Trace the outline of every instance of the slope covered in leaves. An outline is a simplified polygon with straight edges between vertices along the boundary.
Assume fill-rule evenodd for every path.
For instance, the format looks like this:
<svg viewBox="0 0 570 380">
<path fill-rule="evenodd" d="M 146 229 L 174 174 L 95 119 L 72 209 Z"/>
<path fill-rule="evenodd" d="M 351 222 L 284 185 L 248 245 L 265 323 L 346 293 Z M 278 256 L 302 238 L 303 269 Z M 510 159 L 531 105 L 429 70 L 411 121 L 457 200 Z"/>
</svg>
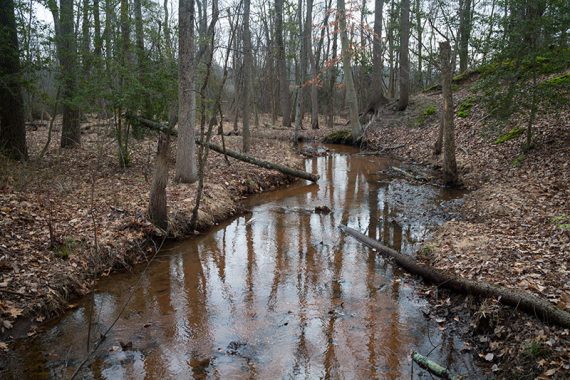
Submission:
<svg viewBox="0 0 570 380">
<path fill-rule="evenodd" d="M 83 126 L 82 147 L 75 150 L 62 150 L 55 148 L 58 135 L 54 136 L 52 147 L 43 160 L 35 159 L 46 141 L 45 127 L 29 133 L 31 161 L 23 164 L 6 161 L 0 163 L 0 330 L 9 333 L 15 319 L 21 316 L 30 316 L 35 324 L 53 315 L 66 306 L 69 298 L 87 293 L 98 275 L 105 275 L 115 268 L 129 268 L 134 263 L 146 260 L 155 251 L 157 236 L 162 234 L 145 219 L 156 147 L 156 135 L 131 142 L 132 165 L 125 169 L 119 168 L 112 131 L 100 121 Z M 210 152 L 202 204 L 199 215 L 199 228 L 204 229 L 238 212 L 241 199 L 248 194 L 264 191 L 289 183 L 291 179 L 279 173 L 231 159 L 226 163 L 221 155 Z M 167 188 L 170 225 L 169 235 L 176 237 L 192 233 L 187 228 L 195 198 L 196 185 L 175 184 L 171 181 Z M 286 143 L 257 139 L 252 146 L 252 155 L 278 163 L 298 167 L 301 162 Z M 226 137 L 227 147 L 238 151 L 242 140 L 237 137 Z M 217 136 L 213 142 L 221 143 Z M 174 152 L 170 156 L 174 163 Z"/>
<path fill-rule="evenodd" d="M 461 209 L 462 218 L 445 223 L 420 257 L 431 265 L 465 278 L 483 281 L 530 292 L 546 299 L 561 308 L 570 312 L 570 108 L 558 108 L 539 115 L 534 128 L 534 148 L 524 153 L 521 149 L 524 133 L 528 121 L 527 116 L 517 115 L 504 123 L 494 120 L 480 103 L 471 81 L 454 93 L 457 154 L 458 167 L 464 186 L 470 190 Z M 490 358 L 498 375 L 506 377 L 531 371 L 535 376 L 542 375 L 546 377 L 570 373 L 570 343 L 568 330 L 546 326 L 537 320 L 518 313 L 517 320 L 512 320 L 512 312 L 496 305 L 474 303 L 469 305 L 472 328 L 469 333 L 476 335 L 482 320 L 489 326 L 476 338 L 484 357 Z M 438 169 L 442 166 L 442 156 L 433 156 L 433 147 L 437 137 L 439 116 L 427 110 L 440 108 L 441 94 L 437 92 L 418 95 L 404 114 L 385 118 L 368 130 L 366 140 L 371 150 L 389 149 L 392 154 Z"/>
</svg>

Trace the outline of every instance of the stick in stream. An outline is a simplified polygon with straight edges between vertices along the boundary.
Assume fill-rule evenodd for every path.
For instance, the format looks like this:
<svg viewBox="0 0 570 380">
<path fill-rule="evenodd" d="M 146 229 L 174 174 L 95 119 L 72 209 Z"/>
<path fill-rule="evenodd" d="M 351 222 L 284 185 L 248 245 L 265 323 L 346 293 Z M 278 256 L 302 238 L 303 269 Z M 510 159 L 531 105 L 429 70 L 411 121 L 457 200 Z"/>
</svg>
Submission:
<svg viewBox="0 0 570 380">
<path fill-rule="evenodd" d="M 214 151 L 248 163 L 256 165 L 267 169 L 276 170 L 287 175 L 300 178 L 314 182 L 317 182 L 320 177 L 319 175 L 313 174 L 300 170 L 288 167 L 283 165 L 262 160 L 247 154 L 240 153 L 232 150 L 226 149 L 225 150 L 221 147 L 212 143 L 208 143 L 207 146 Z M 167 127 L 157 122 L 146 119 L 133 115 L 127 114 L 127 118 L 129 118 L 137 121 L 142 125 L 155 130 L 176 135 L 176 131 L 169 131 Z M 201 141 L 198 137 L 195 142 L 200 145 Z"/>
<path fill-rule="evenodd" d="M 412 352 L 411 356 L 412 360 L 418 364 L 422 368 L 426 370 L 432 374 L 440 378 L 451 380 L 457 380 L 461 378 L 461 377 L 444 367 L 422 355 L 416 352 Z"/>
<path fill-rule="evenodd" d="M 376 240 L 372 239 L 358 231 L 344 225 L 339 225 L 340 230 L 353 237 L 362 243 L 395 260 L 396 264 L 412 274 L 421 276 L 424 280 L 460 293 L 497 298 L 500 303 L 517 308 L 537 317 L 547 323 L 552 323 L 566 328 L 570 327 L 570 313 L 560 309 L 553 305 L 548 301 L 529 293 L 493 285 L 483 282 L 454 277 L 427 265 L 422 265 L 411 257 L 400 253 L 383 245 Z"/>
</svg>

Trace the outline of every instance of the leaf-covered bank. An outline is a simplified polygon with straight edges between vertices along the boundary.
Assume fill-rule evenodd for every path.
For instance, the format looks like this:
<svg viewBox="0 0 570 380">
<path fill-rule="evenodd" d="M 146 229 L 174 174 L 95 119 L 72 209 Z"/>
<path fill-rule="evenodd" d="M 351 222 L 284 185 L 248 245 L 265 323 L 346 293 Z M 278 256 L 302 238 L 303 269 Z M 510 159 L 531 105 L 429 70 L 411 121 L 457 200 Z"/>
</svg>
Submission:
<svg viewBox="0 0 570 380">
<path fill-rule="evenodd" d="M 15 166 L 13 162 L 0 162 L 0 308 L 1 328 L 4 336 L 10 335 L 15 319 L 20 317 L 30 321 L 31 334 L 35 324 L 55 315 L 66 307 L 71 299 L 89 292 L 98 276 L 107 275 L 114 269 L 127 270 L 135 263 L 148 260 L 162 240 L 163 233 L 155 228 L 147 221 L 146 215 L 157 137 L 153 134 L 141 140 L 131 140 L 131 165 L 123 170 L 117 165 L 115 142 L 104 121 L 95 120 L 83 126 L 82 147 L 77 150 L 50 149 L 43 160 L 34 160 L 46 140 L 46 129 L 42 127 L 29 133 L 29 151 L 32 158 L 29 162 Z M 202 204 L 200 208 L 198 227 L 203 230 L 239 212 L 241 199 L 249 194 L 270 190 L 290 183 L 291 179 L 282 174 L 229 158 L 229 163 L 220 154 L 210 154 Z M 167 188 L 170 228 L 167 236 L 176 238 L 189 235 L 188 224 L 195 199 L 196 185 L 177 184 L 170 181 Z M 256 140 L 252 147 L 252 155 L 297 168 L 302 162 L 287 144 L 279 141 Z M 242 141 L 236 137 L 225 137 L 227 148 L 238 149 Z M 213 141 L 220 142 L 218 136 Z"/>
</svg>

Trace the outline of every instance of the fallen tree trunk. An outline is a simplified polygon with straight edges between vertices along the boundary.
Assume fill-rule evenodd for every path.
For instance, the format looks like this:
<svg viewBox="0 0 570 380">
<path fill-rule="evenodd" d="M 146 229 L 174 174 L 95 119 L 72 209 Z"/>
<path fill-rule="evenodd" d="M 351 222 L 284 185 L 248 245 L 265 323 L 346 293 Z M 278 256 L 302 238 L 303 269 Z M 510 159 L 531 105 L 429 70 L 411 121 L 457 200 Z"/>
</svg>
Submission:
<svg viewBox="0 0 570 380">
<path fill-rule="evenodd" d="M 259 159 L 250 155 L 226 149 L 212 143 L 208 143 L 207 146 L 212 150 L 239 160 L 262 167 L 267 169 L 276 170 L 287 175 L 300 178 L 314 182 L 317 182 L 320 176 L 279 164 Z M 171 130 L 162 124 L 133 115 L 127 115 L 127 118 L 138 122 L 147 128 L 173 135 L 176 135 L 176 131 Z M 200 145 L 203 143 L 197 137 L 196 143 Z"/>
<path fill-rule="evenodd" d="M 482 282 L 453 277 L 434 268 L 426 265 L 422 265 L 412 258 L 383 245 L 376 240 L 372 239 L 356 230 L 341 224 L 339 227 L 342 231 L 368 246 L 375 249 L 381 253 L 394 259 L 396 264 L 412 274 L 419 275 L 425 280 L 435 284 L 461 293 L 489 297 L 497 298 L 500 303 L 514 307 L 537 317 L 547 323 L 553 323 L 566 328 L 570 327 L 570 313 L 556 307 L 547 301 L 529 293 L 497 286 Z"/>
<path fill-rule="evenodd" d="M 462 378 L 444 367 L 422 355 L 416 352 L 412 352 L 411 356 L 412 360 L 418 364 L 422 368 L 434 375 L 441 378 L 451 380 L 458 380 Z"/>
</svg>

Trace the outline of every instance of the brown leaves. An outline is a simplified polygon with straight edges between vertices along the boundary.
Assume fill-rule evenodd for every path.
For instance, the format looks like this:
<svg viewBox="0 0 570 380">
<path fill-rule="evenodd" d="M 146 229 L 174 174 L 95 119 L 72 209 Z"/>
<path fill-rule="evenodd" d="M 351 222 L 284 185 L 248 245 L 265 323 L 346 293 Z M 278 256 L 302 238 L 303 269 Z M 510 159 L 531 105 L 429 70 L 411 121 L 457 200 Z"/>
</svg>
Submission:
<svg viewBox="0 0 570 380">
<path fill-rule="evenodd" d="M 570 109 L 561 109 L 559 115 L 542 116 L 535 127 L 535 148 L 521 156 L 520 142 L 513 140 L 497 146 L 490 131 L 497 126 L 482 123 L 486 118 L 483 107 L 476 107 L 468 118 L 456 118 L 456 153 L 462 180 L 468 188 L 474 190 L 465 197 L 461 221 L 446 223 L 430 244 L 437 247 L 430 255 L 420 257 L 440 269 L 464 277 L 531 292 L 548 300 L 559 307 L 570 311 L 570 231 L 557 227 L 570 213 L 570 146 L 570 129 L 566 121 L 570 119 Z M 521 360 L 530 341 L 539 339 L 533 336 L 535 328 L 543 332 L 539 341 L 549 350 L 550 360 L 546 360 L 535 376 L 550 378 L 570 370 L 561 366 L 561 358 L 570 358 L 570 344 L 567 331 L 556 328 L 543 328 L 539 321 L 516 314 L 511 309 L 506 313 L 510 318 L 506 321 L 498 309 L 493 311 L 494 329 L 478 343 L 482 360 L 494 362 L 493 371 L 518 372 L 512 362 L 520 363 L 521 373 L 532 372 L 536 358 Z M 435 167 L 440 167 L 441 158 L 431 155 L 437 134 L 437 122 L 414 128 L 410 126 L 427 105 L 441 103 L 440 94 L 422 95 L 416 97 L 407 112 L 398 114 L 385 111 L 376 127 L 368 129 L 369 150 L 388 145 L 403 146 L 392 151 L 397 155 Z M 476 306 L 473 326 L 478 327 L 489 318 L 479 318 L 490 314 Z M 457 103 L 470 94 L 465 87 L 454 94 Z M 505 129 L 526 124 L 524 120 L 511 120 Z"/>
<path fill-rule="evenodd" d="M 122 170 L 118 165 L 113 139 L 103 130 L 91 129 L 91 133 L 83 135 L 81 150 L 60 150 L 54 147 L 40 162 L 32 160 L 26 164 L 9 163 L 10 186 L 0 187 L 0 309 L 0 329 L 9 330 L 17 318 L 28 314 L 40 322 L 60 311 L 66 299 L 86 293 L 91 285 L 92 275 L 107 275 L 113 267 L 125 267 L 146 257 L 150 247 L 148 238 L 157 232 L 145 217 L 150 183 L 145 179 L 154 156 L 155 137 L 131 141 L 132 165 Z M 203 206 L 200 215 L 209 215 L 204 222 L 212 224 L 233 214 L 238 208 L 236 202 L 246 194 L 285 184 L 290 180 L 278 173 L 233 160 L 229 167 L 221 155 L 212 152 L 209 157 Z M 290 166 L 298 166 L 301 162 L 286 142 L 271 140 L 256 140 L 251 153 L 256 156 Z M 192 208 L 195 197 L 195 185 L 181 185 L 170 183 L 167 190 L 171 217 L 181 216 Z M 33 158 L 41 148 L 46 138 L 46 130 L 40 129 L 29 134 L 30 154 Z M 226 137 L 226 145 L 232 150 L 241 146 L 241 137 Z M 178 220 L 179 230 L 182 234 L 189 219 L 185 217 Z M 97 242 L 95 247 L 93 222 L 96 224 Z M 93 205 L 91 201 L 92 189 L 95 195 Z M 0 171 L 0 180 L 6 175 Z M 92 188 L 92 177 L 96 182 Z"/>
</svg>

